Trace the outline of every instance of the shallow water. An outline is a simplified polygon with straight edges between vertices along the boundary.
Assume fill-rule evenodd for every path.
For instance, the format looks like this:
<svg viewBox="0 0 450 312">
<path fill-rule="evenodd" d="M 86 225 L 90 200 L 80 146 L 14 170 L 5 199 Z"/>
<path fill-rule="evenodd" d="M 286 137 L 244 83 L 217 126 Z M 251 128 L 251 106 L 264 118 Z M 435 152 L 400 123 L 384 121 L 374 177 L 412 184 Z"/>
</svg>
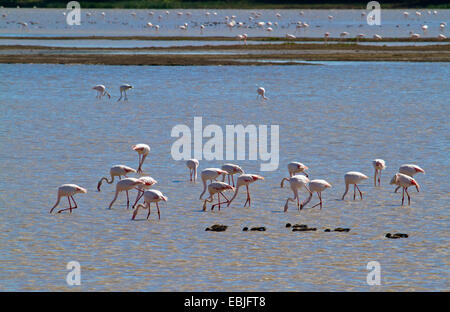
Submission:
<svg viewBox="0 0 450 312">
<path fill-rule="evenodd" d="M 440 22 L 450 22 L 450 10 L 437 10 L 436 16 L 424 9 L 419 10 L 422 15 L 417 17 L 414 10 L 406 10 L 411 14 L 407 19 L 403 15 L 404 10 L 391 10 L 381 9 L 381 26 L 369 26 L 365 17 L 361 16 L 362 12 L 370 13 L 368 10 L 195 10 L 169 10 L 169 14 L 165 15 L 165 10 L 127 10 L 117 9 L 109 10 L 81 9 L 81 26 L 69 26 L 66 22 L 66 17 L 62 14 L 67 10 L 57 9 L 14 9 L 6 8 L 0 10 L 0 36 L 49 36 L 53 35 L 74 36 L 127 36 L 137 35 L 160 36 L 235 36 L 239 34 L 246 33 L 250 36 L 284 37 L 288 32 L 299 37 L 323 37 L 325 32 L 330 32 L 330 37 L 338 37 L 341 32 L 345 31 L 349 32 L 349 37 L 353 38 L 362 33 L 371 38 L 375 33 L 385 37 L 409 37 L 409 32 L 419 33 L 423 37 L 436 37 L 441 33 L 448 37 L 448 27 L 441 31 L 439 27 Z M 231 30 L 227 25 L 227 15 L 230 19 L 234 14 L 236 23 L 243 22 L 243 26 L 234 26 Z M 311 27 L 296 30 L 297 21 L 307 22 Z M 272 22 L 272 31 L 267 31 L 268 25 L 259 28 L 258 22 Z M 261 12 L 261 17 L 248 20 L 254 11 Z M 160 27 L 159 31 L 146 26 L 149 22 Z M 423 33 L 421 27 L 424 23 L 429 26 L 427 33 Z M 189 28 L 185 31 L 178 28 L 186 22 Z M 28 27 L 24 28 L 17 22 L 28 22 Z M 202 33 L 199 25 L 204 25 L 205 29 Z M 327 18 L 330 14 L 334 17 L 331 21 Z M 183 15 L 178 17 L 177 13 L 182 11 Z M 186 12 L 191 12 L 191 16 L 187 16 Z M 276 17 L 277 13 L 281 13 L 281 17 Z M 105 18 L 100 14 L 105 11 Z M 208 17 L 205 12 L 211 12 Z M 148 14 L 154 12 L 153 17 Z M 137 16 L 132 16 L 133 11 Z"/>
<path fill-rule="evenodd" d="M 0 290 L 61 290 L 232 291 L 421 290 L 430 291 L 449 290 L 449 219 L 448 194 L 449 110 L 448 63 L 327 62 L 321 66 L 188 66 L 174 67 L 63 65 L 0 65 L 0 136 L 2 176 L 0 180 Z M 183 161 L 173 161 L 170 152 L 174 140 L 170 131 L 176 124 L 186 124 L 192 128 L 194 116 L 203 117 L 203 125 L 263 124 L 280 126 L 280 167 L 274 172 L 259 172 L 260 161 L 236 161 L 249 173 L 259 173 L 266 178 L 251 185 L 252 208 L 243 208 L 246 192 L 241 192 L 231 206 L 220 211 L 201 212 L 201 184 L 188 182 L 188 171 Z M 154 209 L 148 222 L 143 211 L 133 223 L 123 193 L 111 210 L 106 210 L 114 194 L 114 185 L 104 184 L 100 193 L 95 190 L 98 179 L 108 174 L 110 166 L 121 163 L 137 168 L 137 156 L 130 145 L 143 142 L 152 147 L 143 171 L 158 180 L 156 188 L 169 197 L 167 204 L 162 204 L 160 222 Z M 334 186 L 323 193 L 324 207 L 298 211 L 292 203 L 287 213 L 282 212 L 285 200 L 291 193 L 288 188 L 280 189 L 280 180 L 287 175 L 286 163 L 298 160 L 308 165 L 311 179 L 324 178 Z M 394 194 L 389 181 L 400 165 L 415 162 L 427 172 L 416 176 L 421 186 L 420 194 L 411 189 L 411 205 L 401 207 L 401 194 Z M 62 183 L 75 183 L 88 189 L 88 194 L 75 195 L 79 208 L 71 214 L 48 214 L 56 200 L 56 189 Z M 352 194 L 342 201 L 344 172 L 359 170 L 370 177 L 360 185 L 365 200 L 351 200 Z M 66 264 L 73 259 L 81 264 L 81 286 L 72 288 L 66 285 Z M 380 261 L 382 286 L 367 286 L 368 261 Z M 370 161 L 382 157 L 387 163 L 380 189 L 373 186 L 373 169 Z M 92 85 L 104 83 L 113 95 L 113 100 L 96 100 Z M 292 232 L 284 227 L 287 222 L 302 223 L 318 228 L 317 232 Z M 133 84 L 128 102 L 117 102 L 118 86 L 123 83 Z M 205 228 L 217 222 L 231 226 L 225 233 L 205 232 Z M 256 85 L 266 87 L 268 102 L 256 100 Z M 388 232 L 409 233 L 408 239 L 389 240 L 383 236 Z M 225 160 L 202 161 L 199 169 L 221 166 Z M 267 232 L 242 232 L 243 226 L 267 226 Z M 350 227 L 350 233 L 322 232 L 325 228 Z"/>
</svg>

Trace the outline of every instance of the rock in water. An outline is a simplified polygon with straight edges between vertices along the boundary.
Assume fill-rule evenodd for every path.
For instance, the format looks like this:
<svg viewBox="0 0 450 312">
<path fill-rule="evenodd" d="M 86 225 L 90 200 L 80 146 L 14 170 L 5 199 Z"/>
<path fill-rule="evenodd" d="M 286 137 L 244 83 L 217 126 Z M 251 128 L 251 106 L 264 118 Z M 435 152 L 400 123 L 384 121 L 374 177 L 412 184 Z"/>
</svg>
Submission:
<svg viewBox="0 0 450 312">
<path fill-rule="evenodd" d="M 225 225 L 215 224 L 210 227 L 205 229 L 205 231 L 214 231 L 219 232 L 224 231 L 229 227 Z"/>
<path fill-rule="evenodd" d="M 334 231 L 339 232 L 349 232 L 350 230 L 350 228 L 343 228 L 337 227 L 339 228 L 334 229 Z"/>
<path fill-rule="evenodd" d="M 390 234 L 392 233 L 387 233 L 385 237 L 388 238 L 394 239 L 403 238 L 408 238 L 408 234 L 400 233 Z"/>
<path fill-rule="evenodd" d="M 262 227 L 254 227 L 249 230 L 253 231 L 266 231 L 266 229 L 263 225 Z"/>
</svg>

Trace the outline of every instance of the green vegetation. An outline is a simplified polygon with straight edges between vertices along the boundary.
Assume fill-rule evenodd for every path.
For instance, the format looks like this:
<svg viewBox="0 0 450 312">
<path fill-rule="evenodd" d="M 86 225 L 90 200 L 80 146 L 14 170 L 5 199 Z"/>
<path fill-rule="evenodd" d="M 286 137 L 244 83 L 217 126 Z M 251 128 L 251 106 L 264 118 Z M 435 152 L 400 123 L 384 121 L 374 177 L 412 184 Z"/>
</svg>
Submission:
<svg viewBox="0 0 450 312">
<path fill-rule="evenodd" d="M 121 0 L 117 1 L 95 0 L 78 0 L 82 8 L 105 8 L 146 9 L 175 9 L 179 8 L 192 9 L 207 9 L 205 8 L 226 9 L 228 8 L 237 9 L 304 9 L 308 8 L 315 9 L 365 9 L 368 1 L 342 0 L 320 0 L 316 1 L 306 0 L 225 0 L 208 0 L 204 1 L 198 0 L 190 0 L 186 1 L 180 0 Z M 382 8 L 450 8 L 450 3 L 447 1 L 437 0 L 431 1 L 417 0 L 413 1 L 395 0 L 380 1 Z M 0 0 L 0 5 L 6 7 L 25 7 L 52 8 L 64 8 L 69 1 L 47 0 L 19 0 L 15 1 L 9 0 Z"/>
</svg>

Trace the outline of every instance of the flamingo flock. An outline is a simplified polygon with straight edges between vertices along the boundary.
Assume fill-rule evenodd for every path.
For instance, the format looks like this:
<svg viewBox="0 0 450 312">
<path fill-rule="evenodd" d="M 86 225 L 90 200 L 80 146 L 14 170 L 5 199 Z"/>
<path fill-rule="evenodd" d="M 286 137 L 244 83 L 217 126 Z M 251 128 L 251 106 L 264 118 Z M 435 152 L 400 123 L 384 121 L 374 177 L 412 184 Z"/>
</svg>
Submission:
<svg viewBox="0 0 450 312">
<path fill-rule="evenodd" d="M 228 163 L 219 168 L 206 168 L 200 172 L 203 188 L 199 198 L 201 201 L 204 194 L 208 192 L 210 196 L 203 200 L 202 210 L 206 211 L 207 203 L 212 203 L 211 210 L 217 205 L 219 212 L 223 204 L 229 207 L 239 194 L 239 188 L 246 186 L 246 200 L 243 207 L 251 207 L 250 185 L 265 178 L 257 174 L 247 174 L 239 165 Z M 126 177 L 131 173 L 142 174 L 142 170 L 137 170 L 124 165 L 116 165 L 110 168 L 110 182 L 107 177 L 102 177 L 97 184 L 97 189 L 99 193 L 103 180 L 112 185 L 116 176 L 120 179 L 116 184 L 115 194 L 107 209 L 112 209 L 113 204 L 117 201 L 120 193 L 125 192 L 127 200 L 127 210 L 130 206 L 129 191 L 137 190 L 136 200 L 132 206 L 133 212 L 131 220 L 135 220 L 138 210 L 148 209 L 147 219 L 149 218 L 151 204 L 155 203 L 160 220 L 160 211 L 158 202 L 162 201 L 167 202 L 168 197 L 158 190 L 150 189 L 158 182 L 150 176 Z M 298 211 L 303 209 L 311 200 L 315 192 L 319 201 L 310 208 L 320 206 L 321 210 L 323 206 L 322 192 L 333 186 L 324 179 L 310 180 L 308 175 L 305 171 L 310 168 L 299 162 L 291 162 L 287 166 L 289 176 L 282 179 L 280 187 L 284 188 L 284 182 L 287 181 L 294 195 L 286 199 L 283 212 L 287 212 L 289 202 L 296 202 Z M 391 185 L 396 185 L 395 194 L 399 188 L 403 188 L 402 197 L 402 207 L 405 200 L 405 193 L 408 199 L 409 206 L 412 198 L 408 192 L 408 187 L 415 187 L 419 193 L 420 186 L 413 176 L 418 173 L 426 173 L 423 169 L 413 164 L 406 164 L 401 166 L 390 182 Z M 74 184 L 63 184 L 58 188 L 57 201 L 51 209 L 50 214 L 58 206 L 62 197 L 68 197 L 69 207 L 61 209 L 58 213 L 69 210 L 70 213 L 78 207 L 73 196 L 79 193 L 87 193 L 86 189 Z M 344 200 L 352 184 L 353 186 L 353 200 L 356 200 L 357 190 L 362 201 L 363 194 L 358 185 L 369 177 L 359 171 L 351 171 L 344 174 L 345 191 L 340 200 Z M 375 159 L 371 162 L 375 170 L 374 177 L 374 186 L 381 187 L 381 171 L 387 169 L 384 159 Z M 189 181 L 195 183 L 199 161 L 195 159 L 190 159 L 185 163 L 190 172 Z M 144 151 L 148 155 L 150 148 L 145 144 L 138 144 L 133 146 L 133 150 Z M 309 196 L 300 203 L 300 192 L 303 188 Z M 230 200 L 224 193 L 228 191 L 234 192 Z M 143 157 L 139 160 L 139 168 L 142 169 Z M 239 174 L 235 186 L 233 175 Z M 144 203 L 139 205 L 139 200 L 144 197 Z M 213 204 L 215 195 L 217 195 L 217 202 Z M 228 176 L 228 183 L 223 182 Z M 222 181 L 216 180 L 222 176 Z"/>
</svg>

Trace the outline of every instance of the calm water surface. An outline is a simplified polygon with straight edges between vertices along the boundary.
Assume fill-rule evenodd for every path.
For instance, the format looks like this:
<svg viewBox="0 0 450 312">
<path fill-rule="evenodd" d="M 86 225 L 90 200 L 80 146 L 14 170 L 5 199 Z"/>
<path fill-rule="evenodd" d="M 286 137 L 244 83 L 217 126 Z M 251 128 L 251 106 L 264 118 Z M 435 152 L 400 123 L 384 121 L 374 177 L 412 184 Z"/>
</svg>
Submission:
<svg viewBox="0 0 450 312">
<path fill-rule="evenodd" d="M 0 156 L 2 171 L 0 182 L 0 290 L 49 291 L 61 290 L 230 291 L 254 291 L 421 290 L 430 291 L 449 290 L 449 167 L 449 64 L 441 63 L 328 62 L 321 66 L 199 66 L 174 67 L 59 65 L 0 65 Z M 261 174 L 266 179 L 251 185 L 252 208 L 243 208 L 245 192 L 240 194 L 230 208 L 202 213 L 198 198 L 202 185 L 188 182 L 188 171 L 183 161 L 173 161 L 170 152 L 172 144 L 171 129 L 180 123 L 193 127 L 194 116 L 203 117 L 203 125 L 263 124 L 280 126 L 280 167 L 274 172 L 259 172 L 259 161 L 237 161 L 247 172 Z M 123 164 L 137 168 L 137 155 L 130 146 L 141 142 L 149 144 L 152 149 L 143 171 L 158 180 L 156 187 L 169 197 L 169 201 L 161 206 L 161 221 L 153 210 L 150 220 L 130 221 L 131 211 L 126 209 L 124 193 L 110 211 L 106 209 L 114 194 L 114 186 L 105 184 L 100 193 L 96 191 L 97 180 L 108 173 L 112 165 Z M 311 179 L 324 178 L 334 186 L 323 193 L 324 207 L 297 211 L 292 204 L 286 214 L 282 212 L 284 202 L 291 193 L 288 188 L 280 189 L 280 180 L 287 175 L 286 163 L 298 160 L 308 165 Z M 401 194 L 395 194 L 388 182 L 401 164 L 417 162 L 427 173 L 416 177 L 421 186 L 420 194 L 411 189 L 411 206 L 400 207 Z M 71 214 L 50 215 L 48 211 L 56 201 L 56 189 L 62 183 L 75 183 L 88 189 L 88 194 L 75 195 L 79 208 Z M 340 200 L 344 190 L 343 174 L 351 170 L 361 171 L 371 177 L 359 186 L 364 193 L 364 201 Z M 69 289 L 65 281 L 67 263 L 74 259 L 81 264 L 82 286 Z M 367 263 L 375 260 L 381 263 L 382 286 L 373 287 L 366 285 Z M 374 157 L 387 160 L 380 188 L 372 186 Z M 287 222 L 307 224 L 318 228 L 317 232 L 292 232 L 284 227 Z M 105 83 L 114 99 L 97 100 L 92 85 Z M 116 102 L 122 82 L 132 84 L 128 102 Z M 205 228 L 216 223 L 230 225 L 226 233 L 205 232 Z M 388 232 L 409 233 L 408 239 L 389 240 L 383 236 Z M 256 88 L 264 85 L 269 101 L 256 101 Z M 242 232 L 243 226 L 267 226 L 267 232 Z M 221 166 L 225 160 L 203 161 L 199 169 Z M 322 232 L 325 228 L 350 227 L 350 233 Z"/>
</svg>

